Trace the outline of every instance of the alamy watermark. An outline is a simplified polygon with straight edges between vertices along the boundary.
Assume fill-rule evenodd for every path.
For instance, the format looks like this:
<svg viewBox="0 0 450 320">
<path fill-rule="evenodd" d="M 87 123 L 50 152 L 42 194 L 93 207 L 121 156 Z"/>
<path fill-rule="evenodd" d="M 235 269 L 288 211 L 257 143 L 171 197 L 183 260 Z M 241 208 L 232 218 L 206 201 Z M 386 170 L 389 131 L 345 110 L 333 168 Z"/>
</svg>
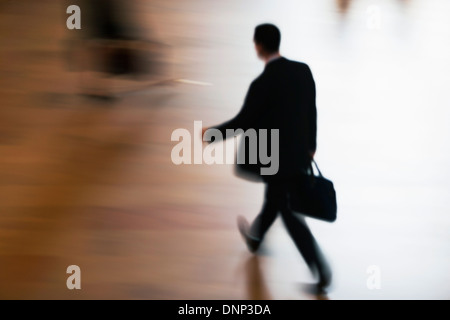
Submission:
<svg viewBox="0 0 450 320">
<path fill-rule="evenodd" d="M 376 5 L 370 5 L 366 10 L 367 16 L 366 25 L 368 29 L 373 31 L 382 29 L 382 12 L 380 7 Z"/>
<path fill-rule="evenodd" d="M 366 284 L 368 289 L 371 290 L 381 290 L 381 268 L 376 265 L 372 265 L 368 267 L 366 271 L 369 276 L 367 279 Z"/>
<path fill-rule="evenodd" d="M 73 29 L 80 30 L 81 28 L 81 10 L 79 6 L 75 5 L 71 5 L 67 8 L 66 13 L 70 15 L 66 21 L 66 25 L 69 30 L 75 30 Z"/>
<path fill-rule="evenodd" d="M 202 139 L 202 121 L 194 121 L 194 127 L 193 134 L 187 129 L 181 128 L 174 130 L 171 136 L 171 141 L 178 142 L 172 149 L 171 156 L 172 162 L 176 165 L 206 164 L 209 165 L 235 164 L 235 158 L 227 156 L 235 152 L 236 148 L 236 144 L 215 143 L 211 143 L 204 146 L 203 142 L 221 141 L 225 138 L 219 129 L 208 129 Z M 243 147 L 238 149 L 237 154 L 237 164 L 261 164 L 260 174 L 264 176 L 268 176 L 277 174 L 279 169 L 279 129 L 249 129 L 245 131 L 241 129 L 226 129 L 226 137 L 235 137 L 241 135 Z M 270 155 L 269 152 L 269 138 L 270 140 Z"/>
<path fill-rule="evenodd" d="M 81 290 L 81 270 L 79 266 L 75 265 L 70 265 L 72 266 L 67 267 L 66 273 L 71 275 L 67 278 L 66 285 L 69 290 Z"/>
</svg>

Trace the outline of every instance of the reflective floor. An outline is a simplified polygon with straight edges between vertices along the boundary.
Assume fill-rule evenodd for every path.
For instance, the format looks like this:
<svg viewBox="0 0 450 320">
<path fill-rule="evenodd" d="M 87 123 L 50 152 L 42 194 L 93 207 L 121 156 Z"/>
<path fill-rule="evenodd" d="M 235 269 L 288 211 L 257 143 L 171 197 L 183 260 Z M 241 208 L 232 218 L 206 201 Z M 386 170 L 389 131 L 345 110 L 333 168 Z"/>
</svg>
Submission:
<svg viewBox="0 0 450 320">
<path fill-rule="evenodd" d="M 133 0 L 143 31 L 163 48 L 160 61 L 164 71 L 141 81 L 118 79 L 95 80 L 93 85 L 109 87 L 120 99 L 100 101 L 78 94 L 98 76 L 91 72 L 73 72 L 68 68 L 78 56 L 68 53 L 67 41 L 78 35 L 66 29 L 65 7 L 49 0 L 0 1 L 0 298 L 53 299 L 450 299 L 450 266 L 450 167 L 450 92 L 450 37 L 449 2 L 445 0 L 275 1 Z M 325 175 L 335 182 L 339 198 L 339 219 L 334 225 L 310 220 L 310 226 L 334 268 L 334 283 L 327 297 L 315 297 L 304 292 L 301 285 L 312 281 L 306 266 L 279 221 L 273 227 L 259 256 L 249 255 L 234 225 L 238 214 L 251 219 L 260 211 L 264 186 L 236 179 L 231 166 L 176 166 L 171 162 L 172 132 L 179 127 L 192 131 L 195 119 L 212 126 L 236 114 L 250 83 L 264 68 L 253 53 L 252 34 L 256 24 L 268 21 L 278 24 L 283 33 L 282 54 L 309 63 L 317 83 L 319 119 L 318 162 Z M 67 266 L 80 265 L 82 290 L 71 291 L 66 288 Z"/>
</svg>

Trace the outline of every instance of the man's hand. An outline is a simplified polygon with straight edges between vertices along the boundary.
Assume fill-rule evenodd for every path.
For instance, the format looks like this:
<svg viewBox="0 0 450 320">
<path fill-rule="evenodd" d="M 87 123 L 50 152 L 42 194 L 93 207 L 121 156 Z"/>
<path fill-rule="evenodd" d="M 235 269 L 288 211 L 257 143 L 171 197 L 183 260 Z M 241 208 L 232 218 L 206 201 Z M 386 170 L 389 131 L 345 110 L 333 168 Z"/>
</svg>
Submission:
<svg viewBox="0 0 450 320">
<path fill-rule="evenodd" d="M 205 127 L 203 128 L 202 129 L 202 133 L 201 138 L 203 141 L 203 138 L 206 132 L 209 128 Z"/>
<path fill-rule="evenodd" d="M 202 131 L 201 139 L 204 144 L 208 144 L 210 143 L 209 141 L 205 141 L 204 139 L 206 131 L 210 129 L 211 128 L 205 127 L 204 128 L 203 126 Z"/>
</svg>

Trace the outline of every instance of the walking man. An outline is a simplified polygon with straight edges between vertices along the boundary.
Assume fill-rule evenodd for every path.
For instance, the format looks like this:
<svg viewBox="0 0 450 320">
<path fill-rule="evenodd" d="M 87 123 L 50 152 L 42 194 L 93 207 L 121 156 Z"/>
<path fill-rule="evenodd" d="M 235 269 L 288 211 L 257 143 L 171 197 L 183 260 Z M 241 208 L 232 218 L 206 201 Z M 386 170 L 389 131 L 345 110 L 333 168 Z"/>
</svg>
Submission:
<svg viewBox="0 0 450 320">
<path fill-rule="evenodd" d="M 262 129 L 270 130 L 279 129 L 279 171 L 273 175 L 260 177 L 266 184 L 265 203 L 260 213 L 251 225 L 242 217 L 237 218 L 239 230 L 251 252 L 256 252 L 263 240 L 265 235 L 279 214 L 296 246 L 313 274 L 317 279 L 317 291 L 322 293 L 331 282 L 331 271 L 302 215 L 296 214 L 290 209 L 289 200 L 290 185 L 295 182 L 311 168 L 311 163 L 316 151 L 317 120 L 315 83 L 310 68 L 306 64 L 289 60 L 281 56 L 279 50 L 281 39 L 281 33 L 276 26 L 269 24 L 264 24 L 256 27 L 254 38 L 255 49 L 259 58 L 265 62 L 265 68 L 263 72 L 251 85 L 242 108 L 234 118 L 220 125 L 203 129 L 203 134 L 209 129 L 218 129 L 226 139 L 231 137 L 226 135 L 233 130 L 243 130 L 254 129 L 258 132 Z M 238 166 L 241 172 L 258 175 L 263 164 L 259 163 L 254 164 L 246 163 Z"/>
</svg>

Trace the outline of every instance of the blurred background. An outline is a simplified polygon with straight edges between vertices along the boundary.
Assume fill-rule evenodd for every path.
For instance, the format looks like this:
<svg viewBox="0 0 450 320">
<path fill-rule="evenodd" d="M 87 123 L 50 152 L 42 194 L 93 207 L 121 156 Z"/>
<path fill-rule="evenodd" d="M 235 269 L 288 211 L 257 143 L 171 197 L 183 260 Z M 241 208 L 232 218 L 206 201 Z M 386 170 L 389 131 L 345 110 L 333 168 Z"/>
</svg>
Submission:
<svg viewBox="0 0 450 320">
<path fill-rule="evenodd" d="M 277 24 L 283 33 L 282 54 L 309 64 L 317 81 L 319 128 L 317 160 L 325 175 L 335 182 L 339 199 L 338 222 L 331 224 L 310 220 L 310 225 L 334 269 L 334 283 L 328 299 L 450 299 L 450 197 L 450 129 L 450 19 L 450 2 L 443 0 L 273 0 L 219 1 L 197 0 L 60 1 L 0 0 L 0 299 L 315 299 L 301 291 L 299 284 L 312 281 L 306 266 L 279 221 L 270 232 L 261 255 L 253 257 L 247 252 L 234 223 L 239 213 L 251 219 L 260 211 L 264 186 L 236 179 L 231 166 L 176 166 L 171 162 L 172 130 L 184 127 L 192 132 L 194 119 L 211 126 L 237 114 L 250 83 L 264 68 L 255 56 L 252 40 L 254 26 L 267 21 Z M 71 3 L 81 6 L 82 30 L 68 30 L 66 9 Z M 69 291 L 66 286 L 68 265 L 81 267 L 82 290 Z M 367 284 L 371 265 L 380 270 L 380 289 L 371 291 Z"/>
</svg>

